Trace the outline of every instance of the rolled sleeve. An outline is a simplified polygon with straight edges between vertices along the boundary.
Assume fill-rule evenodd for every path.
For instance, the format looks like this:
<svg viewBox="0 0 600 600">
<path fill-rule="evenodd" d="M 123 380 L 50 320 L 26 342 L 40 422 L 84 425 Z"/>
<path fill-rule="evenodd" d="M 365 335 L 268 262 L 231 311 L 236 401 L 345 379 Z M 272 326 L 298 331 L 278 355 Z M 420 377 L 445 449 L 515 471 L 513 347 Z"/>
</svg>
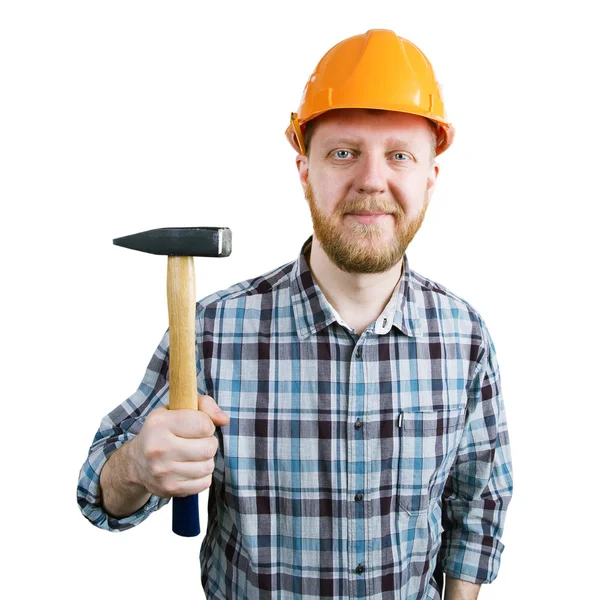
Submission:
<svg viewBox="0 0 600 600">
<path fill-rule="evenodd" d="M 80 472 L 77 494 L 78 504 L 83 515 L 94 525 L 102 529 L 113 531 L 123 531 L 131 528 L 142 522 L 152 513 L 168 503 L 169 499 L 152 495 L 146 504 L 132 515 L 120 519 L 108 514 L 103 507 L 99 481 L 101 470 L 112 453 L 129 440 L 135 437 L 133 433 L 125 432 L 117 436 L 109 435 L 100 439 L 92 448 L 89 455 Z"/>
<path fill-rule="evenodd" d="M 512 496 L 512 465 L 505 410 L 501 392 L 500 373 L 494 345 L 484 324 L 484 352 L 471 386 L 468 392 L 467 419 L 455 461 L 445 487 L 442 499 L 442 522 L 444 530 L 440 554 L 443 571 L 452 577 L 475 583 L 491 583 L 497 576 L 504 547 L 501 540 L 507 508 Z"/>
<path fill-rule="evenodd" d="M 124 402 L 103 418 L 89 451 L 88 456 L 81 469 L 77 489 L 77 502 L 82 513 L 94 526 L 111 531 L 122 531 L 132 528 L 143 521 L 152 513 L 168 503 L 170 499 L 152 495 L 146 504 L 132 515 L 122 518 L 116 518 L 106 512 L 103 507 L 99 480 L 102 468 L 113 452 L 138 434 L 148 414 L 155 408 L 168 404 L 168 333 L 166 333 L 153 356 L 149 364 L 144 377 L 137 391 Z"/>
</svg>

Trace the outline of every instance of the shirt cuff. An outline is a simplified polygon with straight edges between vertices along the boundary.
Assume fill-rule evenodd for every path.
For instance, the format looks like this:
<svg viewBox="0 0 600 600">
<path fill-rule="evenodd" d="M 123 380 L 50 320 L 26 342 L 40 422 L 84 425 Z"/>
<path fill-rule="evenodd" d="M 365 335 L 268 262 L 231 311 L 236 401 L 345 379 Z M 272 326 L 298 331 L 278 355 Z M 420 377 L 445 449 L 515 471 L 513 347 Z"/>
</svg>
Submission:
<svg viewBox="0 0 600 600">
<path fill-rule="evenodd" d="M 446 532 L 444 541 L 440 550 L 442 569 L 449 576 L 476 584 L 491 583 L 497 576 L 499 569 L 501 556 L 504 546 L 500 540 L 491 536 L 474 533 L 456 532 Z"/>
<path fill-rule="evenodd" d="M 168 503 L 171 499 L 152 495 L 144 506 L 134 513 L 126 517 L 118 518 L 111 515 L 104 510 L 99 482 L 101 470 L 112 453 L 135 435 L 131 434 L 121 434 L 118 439 L 112 441 L 110 453 L 106 453 L 104 445 L 91 452 L 81 471 L 78 489 L 78 505 L 83 515 L 96 527 L 110 531 L 125 531 L 141 523 L 152 513 Z"/>
</svg>

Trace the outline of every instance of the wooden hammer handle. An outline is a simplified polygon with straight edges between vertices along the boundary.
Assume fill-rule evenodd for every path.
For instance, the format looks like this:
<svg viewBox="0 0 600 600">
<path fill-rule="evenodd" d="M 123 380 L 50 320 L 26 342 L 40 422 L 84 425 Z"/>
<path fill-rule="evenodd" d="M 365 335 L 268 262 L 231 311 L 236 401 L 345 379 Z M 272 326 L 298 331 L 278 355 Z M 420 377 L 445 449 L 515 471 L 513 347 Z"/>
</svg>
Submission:
<svg viewBox="0 0 600 600">
<path fill-rule="evenodd" d="M 195 324 L 195 313 L 196 295 L 193 257 L 181 256 L 168 256 L 167 289 L 170 338 L 169 408 L 173 410 L 184 409 L 198 410 L 195 347 L 196 343 Z"/>
<path fill-rule="evenodd" d="M 196 335 L 195 331 L 196 299 L 194 260 L 192 256 L 168 256 L 167 293 L 169 320 L 169 362 L 169 410 L 189 409 L 198 410 L 196 369 Z M 198 494 L 186 497 L 173 497 L 173 506 L 172 531 L 179 535 L 187 537 L 197 536 L 200 532 L 198 504 Z"/>
</svg>

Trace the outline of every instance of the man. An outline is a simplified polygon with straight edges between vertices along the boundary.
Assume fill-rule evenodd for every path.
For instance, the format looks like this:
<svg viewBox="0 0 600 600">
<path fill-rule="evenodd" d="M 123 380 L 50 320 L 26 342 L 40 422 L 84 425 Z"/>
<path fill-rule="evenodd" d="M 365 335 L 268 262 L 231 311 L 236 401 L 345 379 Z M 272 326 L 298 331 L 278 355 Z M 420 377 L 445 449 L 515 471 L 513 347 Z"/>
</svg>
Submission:
<svg viewBox="0 0 600 600">
<path fill-rule="evenodd" d="M 101 528 L 120 531 L 136 525 L 174 496 L 186 496 L 209 488 L 207 532 L 201 551 L 203 588 L 210 599 L 319 598 L 441 599 L 446 574 L 445 600 L 476 599 L 481 583 L 494 581 L 499 569 L 505 513 L 512 493 L 511 458 L 495 348 L 483 319 L 467 302 L 410 269 L 405 251 L 422 223 L 440 169 L 434 158 L 450 146 L 454 130 L 447 120 L 430 63 L 414 45 L 386 30 L 372 30 L 339 43 L 324 56 L 306 85 L 298 114 L 293 113 L 286 136 L 298 151 L 296 162 L 315 228 L 296 261 L 207 297 L 197 304 L 199 411 L 168 411 L 168 332 L 157 349 L 138 392 L 104 418 L 81 472 L 78 501 L 85 516 Z"/>
</svg>

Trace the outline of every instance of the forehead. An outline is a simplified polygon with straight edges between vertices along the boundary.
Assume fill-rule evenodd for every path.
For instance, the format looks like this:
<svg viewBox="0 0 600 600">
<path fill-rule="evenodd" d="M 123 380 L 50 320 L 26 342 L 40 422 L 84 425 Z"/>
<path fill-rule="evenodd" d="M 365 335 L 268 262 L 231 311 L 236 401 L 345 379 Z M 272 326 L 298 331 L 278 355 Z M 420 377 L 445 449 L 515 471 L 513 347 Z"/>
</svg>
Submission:
<svg viewBox="0 0 600 600">
<path fill-rule="evenodd" d="M 428 144 L 431 136 L 431 128 L 428 120 L 421 116 L 391 111 L 359 109 L 336 109 L 325 113 L 314 120 L 312 137 L 315 144 L 333 143 L 338 139 L 363 141 L 376 139 L 378 141 L 398 140 L 407 142 Z"/>
</svg>

